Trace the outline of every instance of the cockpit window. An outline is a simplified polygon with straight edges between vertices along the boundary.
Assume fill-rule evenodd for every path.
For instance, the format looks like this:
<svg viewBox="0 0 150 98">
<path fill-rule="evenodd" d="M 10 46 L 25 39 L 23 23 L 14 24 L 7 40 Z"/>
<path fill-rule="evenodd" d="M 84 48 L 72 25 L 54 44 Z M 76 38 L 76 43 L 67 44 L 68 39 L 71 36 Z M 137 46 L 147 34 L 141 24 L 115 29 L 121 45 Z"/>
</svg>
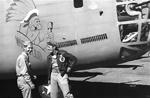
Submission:
<svg viewBox="0 0 150 98">
<path fill-rule="evenodd" d="M 120 35 L 121 39 L 121 42 L 125 43 L 132 42 L 136 42 L 137 41 L 138 33 L 138 24 L 122 24 L 120 25 L 119 26 Z"/>
<path fill-rule="evenodd" d="M 119 28 L 121 41 L 122 43 L 137 42 L 137 40 L 140 41 L 150 41 L 150 33 L 149 35 L 150 29 L 150 5 L 149 1 L 145 2 L 144 1 L 140 3 L 135 0 L 116 0 L 117 4 L 116 2 L 116 7 L 117 15 L 119 26 L 118 26 Z"/>
<path fill-rule="evenodd" d="M 77 8 L 83 7 L 83 0 L 74 0 L 74 7 Z"/>
<path fill-rule="evenodd" d="M 126 4 L 121 4 L 123 5 L 117 5 L 117 12 L 118 20 L 119 22 L 128 21 L 137 20 L 138 19 L 138 15 L 129 15 L 129 14 L 126 10 Z M 133 13 L 132 12 L 132 14 L 133 14 Z"/>
<path fill-rule="evenodd" d="M 145 22 L 147 23 L 142 23 L 141 33 L 140 40 L 141 41 L 148 41 L 150 39 L 149 35 L 150 29 L 150 22 Z"/>
<path fill-rule="evenodd" d="M 150 19 L 150 4 L 146 4 L 144 5 L 141 6 L 142 19 Z"/>
<path fill-rule="evenodd" d="M 126 2 L 125 3 L 119 4 L 117 6 L 117 11 L 118 21 L 120 22 L 129 21 L 141 19 L 150 19 L 150 14 L 149 16 L 150 12 L 150 4 L 141 5 L 141 6 L 134 8 L 134 6 L 135 6 L 139 3 L 133 2 L 129 2 L 131 3 Z"/>
</svg>

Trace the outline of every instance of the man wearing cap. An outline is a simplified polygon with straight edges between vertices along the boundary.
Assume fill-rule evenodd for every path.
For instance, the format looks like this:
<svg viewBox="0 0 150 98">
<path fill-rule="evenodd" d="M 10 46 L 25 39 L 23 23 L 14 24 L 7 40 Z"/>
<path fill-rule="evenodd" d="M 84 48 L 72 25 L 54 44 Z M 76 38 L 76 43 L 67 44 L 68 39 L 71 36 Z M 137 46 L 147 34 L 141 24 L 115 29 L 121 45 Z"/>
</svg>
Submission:
<svg viewBox="0 0 150 98">
<path fill-rule="evenodd" d="M 48 65 L 48 83 L 52 84 L 51 85 L 51 98 L 57 98 L 58 96 L 58 92 L 59 92 L 58 88 L 60 88 L 63 94 L 64 98 L 73 98 L 73 96 L 70 92 L 68 81 L 68 72 L 69 74 L 72 68 L 76 63 L 77 62 L 77 58 L 71 54 L 64 50 L 60 50 L 58 49 L 56 44 L 49 42 L 47 42 L 47 49 L 48 49 L 50 53 L 47 57 Z"/>
<path fill-rule="evenodd" d="M 18 78 L 17 79 L 17 83 L 18 87 L 22 92 L 23 98 L 32 98 L 31 95 L 31 89 L 34 89 L 35 87 L 35 86 L 32 82 L 31 78 L 34 77 L 35 80 L 36 76 L 32 74 L 31 64 L 29 60 L 29 53 L 30 55 L 33 49 L 33 46 L 31 42 L 29 41 L 25 41 L 23 44 L 23 51 L 19 56 L 17 59 L 16 64 L 16 73 Z"/>
</svg>

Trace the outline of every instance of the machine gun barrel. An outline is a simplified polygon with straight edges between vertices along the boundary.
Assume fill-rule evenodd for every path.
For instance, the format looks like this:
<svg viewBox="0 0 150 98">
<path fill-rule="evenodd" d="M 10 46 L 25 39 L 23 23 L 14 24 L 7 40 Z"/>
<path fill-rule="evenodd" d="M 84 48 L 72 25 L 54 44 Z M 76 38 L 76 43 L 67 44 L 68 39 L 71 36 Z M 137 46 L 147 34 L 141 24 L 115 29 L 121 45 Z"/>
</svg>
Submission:
<svg viewBox="0 0 150 98">
<path fill-rule="evenodd" d="M 145 2 L 144 2 L 134 5 L 132 9 L 136 9 L 136 7 L 142 6 L 142 5 L 150 3 L 150 0 Z"/>
</svg>

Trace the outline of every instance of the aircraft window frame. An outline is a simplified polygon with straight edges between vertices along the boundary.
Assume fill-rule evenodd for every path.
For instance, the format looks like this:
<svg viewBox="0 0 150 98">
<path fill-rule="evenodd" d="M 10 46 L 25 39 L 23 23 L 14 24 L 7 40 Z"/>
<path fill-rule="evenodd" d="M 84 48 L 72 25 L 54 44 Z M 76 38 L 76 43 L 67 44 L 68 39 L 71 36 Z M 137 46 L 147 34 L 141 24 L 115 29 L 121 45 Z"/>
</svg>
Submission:
<svg viewBox="0 0 150 98">
<path fill-rule="evenodd" d="M 119 22 L 132 21 L 138 20 L 139 19 L 138 15 L 136 15 L 132 16 L 128 14 L 125 7 L 126 7 L 126 4 L 120 4 L 116 6 L 117 13 L 117 17 Z"/>
<path fill-rule="evenodd" d="M 138 38 L 138 27 L 139 27 L 138 23 L 132 23 L 130 24 L 121 24 L 118 26 L 119 28 L 121 42 L 124 43 L 137 42 Z"/>
<path fill-rule="evenodd" d="M 142 25 L 141 30 L 140 41 L 144 42 L 142 41 L 148 41 L 149 40 L 150 28 L 150 22 L 146 22 L 142 23 L 141 27 Z"/>
<path fill-rule="evenodd" d="M 118 2 L 116 6 L 117 13 L 117 17 L 119 22 L 129 21 L 133 21 L 141 19 L 150 19 L 150 14 L 149 16 L 150 12 L 150 5 L 149 4 L 145 4 L 140 6 L 135 9 L 131 9 L 131 7 L 138 4 L 138 3 L 133 0 L 122 0 L 125 2 Z"/>
</svg>

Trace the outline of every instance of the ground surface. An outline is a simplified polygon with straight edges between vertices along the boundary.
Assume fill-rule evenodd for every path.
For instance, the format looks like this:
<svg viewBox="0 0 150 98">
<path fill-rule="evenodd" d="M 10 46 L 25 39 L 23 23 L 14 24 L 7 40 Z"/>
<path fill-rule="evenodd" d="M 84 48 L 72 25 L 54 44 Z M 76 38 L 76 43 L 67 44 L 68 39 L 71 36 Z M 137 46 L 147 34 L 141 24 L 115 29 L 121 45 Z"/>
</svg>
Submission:
<svg viewBox="0 0 150 98">
<path fill-rule="evenodd" d="M 76 71 L 70 75 L 70 80 L 71 90 L 74 95 L 75 98 L 150 98 L 150 57 L 148 57 L 146 53 L 145 55 L 140 58 L 140 59 L 121 64 L 117 65 L 113 65 L 112 67 L 108 68 L 95 68 L 93 69 Z M 0 98 L 22 98 L 21 91 L 17 88 L 16 79 L 11 79 L 9 80 L 0 80 Z M 36 88 L 33 91 L 33 98 L 41 98 L 39 92 L 38 87 L 46 83 L 47 75 L 42 75 L 44 76 L 38 76 L 37 80 L 33 82 L 36 84 Z"/>
</svg>

